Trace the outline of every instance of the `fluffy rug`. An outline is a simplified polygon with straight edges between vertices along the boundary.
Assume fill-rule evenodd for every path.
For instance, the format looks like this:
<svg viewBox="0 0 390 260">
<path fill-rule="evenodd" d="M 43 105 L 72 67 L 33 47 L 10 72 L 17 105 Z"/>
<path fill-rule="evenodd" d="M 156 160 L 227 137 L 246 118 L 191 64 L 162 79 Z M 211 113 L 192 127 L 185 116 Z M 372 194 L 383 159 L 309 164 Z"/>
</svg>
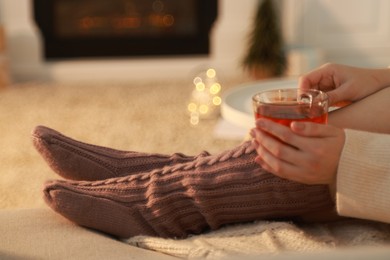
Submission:
<svg viewBox="0 0 390 260">
<path fill-rule="evenodd" d="M 0 142 L 1 146 L 0 161 L 0 209 L 35 208 L 45 207 L 41 194 L 42 183 L 48 179 L 59 178 L 47 166 L 34 149 L 31 142 L 30 132 L 37 125 L 46 125 L 78 140 L 119 149 L 166 153 L 182 152 L 188 154 L 197 154 L 204 150 L 214 153 L 236 146 L 240 141 L 217 139 L 213 134 L 217 119 L 207 120 L 195 127 L 189 123 L 189 116 L 186 111 L 186 106 L 193 88 L 191 82 L 147 82 L 149 83 L 109 84 L 74 84 L 70 85 L 33 83 L 14 85 L 0 91 Z M 358 220 L 344 220 L 337 222 L 322 224 L 301 225 L 285 222 L 257 222 L 225 227 L 220 230 L 182 240 L 171 240 L 140 236 L 124 241 L 132 245 L 184 258 L 213 258 L 239 253 L 259 254 L 286 251 L 306 252 L 346 247 L 377 246 L 390 245 L 390 225 Z M 235 86 L 239 82 L 231 82 L 222 86 L 225 90 Z"/>
<path fill-rule="evenodd" d="M 0 208 L 13 208 L 40 207 L 44 205 L 41 196 L 42 183 L 47 179 L 58 178 L 46 165 L 34 149 L 30 137 L 31 130 L 37 125 L 46 125 L 76 139 L 99 145 L 107 146 L 118 149 L 151 152 L 167 153 L 182 152 L 190 155 L 200 153 L 203 149 L 215 153 L 234 146 L 238 141 L 219 140 L 214 137 L 213 133 L 216 120 L 202 121 L 196 128 L 190 124 L 186 105 L 189 100 L 193 86 L 190 82 L 151 82 L 147 83 L 133 83 L 116 85 L 102 84 L 76 84 L 68 85 L 28 83 L 11 86 L 0 91 L 0 134 L 1 151 L 0 156 L 1 173 L 0 178 Z"/>
</svg>

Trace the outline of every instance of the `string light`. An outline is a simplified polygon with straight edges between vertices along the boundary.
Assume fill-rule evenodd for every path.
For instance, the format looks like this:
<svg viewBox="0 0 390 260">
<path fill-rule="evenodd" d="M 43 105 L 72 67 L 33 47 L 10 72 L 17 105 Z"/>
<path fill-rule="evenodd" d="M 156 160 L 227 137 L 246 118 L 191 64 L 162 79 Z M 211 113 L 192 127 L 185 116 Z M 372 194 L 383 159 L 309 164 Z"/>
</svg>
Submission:
<svg viewBox="0 0 390 260">
<path fill-rule="evenodd" d="M 215 78 L 216 76 L 216 71 L 215 70 L 210 68 L 211 69 L 208 69 L 206 73 L 207 75 L 207 77 L 211 78 Z"/>
<path fill-rule="evenodd" d="M 214 118 L 219 115 L 219 111 L 222 100 L 220 93 L 222 88 L 219 82 L 218 82 L 216 70 L 212 68 L 208 68 L 207 70 L 202 71 L 197 75 L 193 78 L 194 89 L 191 95 L 190 101 L 187 105 L 187 109 L 190 115 L 190 123 L 193 125 L 198 125 L 202 119 Z"/>
<path fill-rule="evenodd" d="M 221 97 L 217 96 L 213 98 L 213 104 L 216 106 L 220 106 L 222 102 L 222 101 Z"/>
<path fill-rule="evenodd" d="M 210 93 L 214 95 L 216 95 L 220 92 L 221 88 L 221 85 L 218 83 L 214 83 L 210 88 Z"/>
<path fill-rule="evenodd" d="M 206 87 L 204 83 L 203 82 L 199 82 L 201 83 L 196 84 L 196 90 L 200 92 L 204 91 Z"/>
</svg>

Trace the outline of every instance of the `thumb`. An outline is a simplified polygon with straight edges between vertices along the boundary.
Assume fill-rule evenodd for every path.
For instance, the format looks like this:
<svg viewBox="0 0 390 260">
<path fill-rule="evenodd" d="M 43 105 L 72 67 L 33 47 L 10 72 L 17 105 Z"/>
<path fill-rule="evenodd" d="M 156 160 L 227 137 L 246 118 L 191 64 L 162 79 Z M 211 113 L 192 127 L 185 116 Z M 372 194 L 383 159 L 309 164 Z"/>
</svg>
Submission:
<svg viewBox="0 0 390 260">
<path fill-rule="evenodd" d="M 341 101 L 340 98 L 340 93 L 339 95 L 340 89 L 335 89 L 337 90 L 333 90 L 325 93 L 328 95 L 329 105 L 330 106 L 335 104 Z"/>
<path fill-rule="evenodd" d="M 337 88 L 333 90 L 326 92 L 326 93 L 328 96 L 329 101 L 329 105 L 333 105 L 340 102 L 344 101 L 348 101 L 348 98 L 350 94 L 346 85 L 342 85 Z"/>
</svg>

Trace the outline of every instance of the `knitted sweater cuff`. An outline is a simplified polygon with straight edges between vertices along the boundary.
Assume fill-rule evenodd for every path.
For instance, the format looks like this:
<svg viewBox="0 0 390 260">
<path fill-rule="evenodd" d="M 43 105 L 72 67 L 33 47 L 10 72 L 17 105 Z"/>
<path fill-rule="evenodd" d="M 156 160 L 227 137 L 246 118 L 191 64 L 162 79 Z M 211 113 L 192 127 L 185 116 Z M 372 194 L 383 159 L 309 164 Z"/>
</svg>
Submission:
<svg viewBox="0 0 390 260">
<path fill-rule="evenodd" d="M 337 210 L 339 215 L 379 221 L 390 223 L 390 156 L 390 135 L 371 133 L 346 129 L 346 139 L 343 151 L 340 160 L 338 171 L 336 189 L 336 202 Z"/>
</svg>

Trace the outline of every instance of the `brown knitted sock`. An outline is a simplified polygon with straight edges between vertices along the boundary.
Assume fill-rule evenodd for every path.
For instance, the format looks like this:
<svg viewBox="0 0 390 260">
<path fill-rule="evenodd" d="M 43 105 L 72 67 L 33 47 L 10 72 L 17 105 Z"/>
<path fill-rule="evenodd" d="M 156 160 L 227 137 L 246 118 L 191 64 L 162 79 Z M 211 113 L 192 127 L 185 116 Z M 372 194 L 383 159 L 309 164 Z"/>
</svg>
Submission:
<svg viewBox="0 0 390 260">
<path fill-rule="evenodd" d="M 254 161 L 257 154 L 249 141 L 236 148 L 218 155 L 199 158 L 191 162 L 166 167 L 154 170 L 148 173 L 92 182 L 64 181 L 53 181 L 46 183 L 44 190 L 45 199 L 48 205 L 57 212 L 77 224 L 101 231 L 118 237 L 125 238 L 138 235 L 148 235 L 166 237 L 185 237 L 190 234 L 196 234 L 208 229 L 215 229 L 225 224 L 275 218 L 287 218 L 324 210 L 333 210 L 334 205 L 327 185 L 305 185 L 279 178 L 262 170 Z"/>
<path fill-rule="evenodd" d="M 150 171 L 154 169 L 178 163 L 190 162 L 198 157 L 208 156 L 208 152 L 204 152 L 196 156 L 188 156 L 178 153 L 169 156 L 160 154 L 143 153 L 127 151 L 122 151 L 80 142 L 65 136 L 55 130 L 42 126 L 37 126 L 32 132 L 34 146 L 53 170 L 62 177 L 73 180 L 101 180 L 109 178 L 118 177 Z"/>
</svg>

